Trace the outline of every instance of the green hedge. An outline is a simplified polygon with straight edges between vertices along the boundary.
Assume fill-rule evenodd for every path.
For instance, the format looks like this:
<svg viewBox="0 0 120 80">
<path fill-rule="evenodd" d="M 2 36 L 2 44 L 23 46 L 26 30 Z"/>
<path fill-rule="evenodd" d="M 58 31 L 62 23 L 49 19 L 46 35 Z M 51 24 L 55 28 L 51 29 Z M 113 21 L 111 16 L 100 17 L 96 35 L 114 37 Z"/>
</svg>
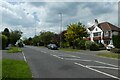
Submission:
<svg viewBox="0 0 120 80">
<path fill-rule="evenodd" d="M 116 48 L 120 48 L 120 34 L 118 35 L 113 35 L 112 38 L 113 44 Z"/>
<path fill-rule="evenodd" d="M 0 34 L 0 49 L 5 49 L 5 48 L 7 44 L 7 36 Z"/>
<path fill-rule="evenodd" d="M 85 51 L 86 47 L 85 44 L 86 40 L 80 40 L 80 42 L 78 44 L 78 49 L 84 49 Z"/>
<path fill-rule="evenodd" d="M 86 41 L 85 44 L 86 49 L 90 49 L 90 45 L 94 42 L 90 41 Z"/>
<path fill-rule="evenodd" d="M 111 52 L 116 53 L 120 53 L 120 49 L 116 48 L 114 48 L 110 50 Z"/>
<path fill-rule="evenodd" d="M 68 42 L 61 42 L 61 47 L 65 48 L 70 46 Z"/>
<path fill-rule="evenodd" d="M 92 51 L 96 51 L 99 50 L 99 45 L 97 43 L 93 42 L 90 46 L 90 50 Z"/>
<path fill-rule="evenodd" d="M 95 51 L 99 50 L 99 45 L 97 43 L 90 41 L 86 41 L 85 44 L 86 49 L 90 49 L 91 51 Z"/>
</svg>

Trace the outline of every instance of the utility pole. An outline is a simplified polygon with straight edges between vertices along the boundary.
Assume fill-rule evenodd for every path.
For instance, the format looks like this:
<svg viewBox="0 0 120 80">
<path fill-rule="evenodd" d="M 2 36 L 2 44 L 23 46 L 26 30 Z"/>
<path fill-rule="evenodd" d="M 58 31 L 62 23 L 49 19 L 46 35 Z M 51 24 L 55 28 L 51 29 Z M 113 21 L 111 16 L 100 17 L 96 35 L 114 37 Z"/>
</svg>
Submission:
<svg viewBox="0 0 120 80">
<path fill-rule="evenodd" d="M 61 34 L 62 30 L 62 13 L 58 13 L 60 14 L 60 48 L 61 48 L 62 36 Z"/>
</svg>

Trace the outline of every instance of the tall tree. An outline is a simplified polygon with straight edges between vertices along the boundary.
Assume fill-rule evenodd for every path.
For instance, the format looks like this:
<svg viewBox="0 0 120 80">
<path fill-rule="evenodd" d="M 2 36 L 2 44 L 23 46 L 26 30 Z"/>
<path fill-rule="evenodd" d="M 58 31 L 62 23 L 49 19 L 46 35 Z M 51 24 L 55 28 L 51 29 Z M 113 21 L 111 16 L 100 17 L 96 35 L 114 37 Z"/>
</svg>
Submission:
<svg viewBox="0 0 120 80">
<path fill-rule="evenodd" d="M 3 32 L 1 33 L 7 37 L 6 48 L 10 43 L 10 33 L 8 28 L 5 28 Z"/>
<path fill-rule="evenodd" d="M 52 42 L 52 38 L 54 35 L 54 33 L 52 32 L 49 31 L 45 32 L 40 32 L 40 36 L 39 34 L 40 40 L 44 43 L 44 47 L 45 46 L 50 43 Z"/>
<path fill-rule="evenodd" d="M 34 36 L 32 40 L 33 41 L 33 45 L 38 46 L 39 46 L 40 39 L 39 36 Z"/>
<path fill-rule="evenodd" d="M 14 45 L 15 45 L 17 41 L 21 38 L 22 34 L 22 32 L 21 31 L 15 30 L 16 31 L 11 31 L 10 36 L 10 43 Z"/>
<path fill-rule="evenodd" d="M 83 40 L 83 37 L 87 37 L 88 35 L 86 30 L 85 25 L 81 24 L 83 23 L 77 22 L 79 23 L 76 23 L 68 25 L 67 32 L 65 34 L 66 39 L 69 43 L 72 47 L 73 45 L 73 48 L 75 48 L 77 44 L 80 40 Z"/>
<path fill-rule="evenodd" d="M 60 43 L 60 35 L 58 34 L 54 34 L 52 38 L 52 43 L 56 44 L 58 47 Z"/>
</svg>

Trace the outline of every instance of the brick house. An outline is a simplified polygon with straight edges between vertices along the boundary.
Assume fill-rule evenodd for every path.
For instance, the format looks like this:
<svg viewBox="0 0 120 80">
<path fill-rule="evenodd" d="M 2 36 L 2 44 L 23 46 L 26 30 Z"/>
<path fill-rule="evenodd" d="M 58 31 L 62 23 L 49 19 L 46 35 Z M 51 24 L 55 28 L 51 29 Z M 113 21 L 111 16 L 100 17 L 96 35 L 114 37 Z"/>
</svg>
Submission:
<svg viewBox="0 0 120 80">
<path fill-rule="evenodd" d="M 97 23 L 99 22 L 97 21 L 99 20 L 95 19 L 95 24 L 91 27 L 87 28 L 87 29 L 89 36 L 90 37 L 86 38 L 86 40 L 90 40 L 97 43 L 101 43 L 105 45 L 112 44 L 112 35 L 118 35 L 116 34 L 120 33 L 120 28 L 108 22 Z"/>
</svg>

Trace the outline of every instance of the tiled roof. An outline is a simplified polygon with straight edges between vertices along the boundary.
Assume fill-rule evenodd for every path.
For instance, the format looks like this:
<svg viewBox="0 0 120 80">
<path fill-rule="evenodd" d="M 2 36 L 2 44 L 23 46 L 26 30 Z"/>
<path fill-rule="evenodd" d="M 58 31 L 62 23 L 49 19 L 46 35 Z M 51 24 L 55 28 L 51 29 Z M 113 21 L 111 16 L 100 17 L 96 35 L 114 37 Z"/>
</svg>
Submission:
<svg viewBox="0 0 120 80">
<path fill-rule="evenodd" d="M 94 24 L 93 26 L 88 28 L 91 32 L 95 27 Z"/>
<path fill-rule="evenodd" d="M 104 31 L 109 31 L 107 30 L 116 31 L 120 31 L 120 28 L 108 22 L 102 22 L 104 23 L 99 23 L 98 26 L 100 28 Z M 89 31 L 92 31 L 94 28 L 94 26 L 91 27 L 87 29 L 91 30 Z"/>
</svg>

